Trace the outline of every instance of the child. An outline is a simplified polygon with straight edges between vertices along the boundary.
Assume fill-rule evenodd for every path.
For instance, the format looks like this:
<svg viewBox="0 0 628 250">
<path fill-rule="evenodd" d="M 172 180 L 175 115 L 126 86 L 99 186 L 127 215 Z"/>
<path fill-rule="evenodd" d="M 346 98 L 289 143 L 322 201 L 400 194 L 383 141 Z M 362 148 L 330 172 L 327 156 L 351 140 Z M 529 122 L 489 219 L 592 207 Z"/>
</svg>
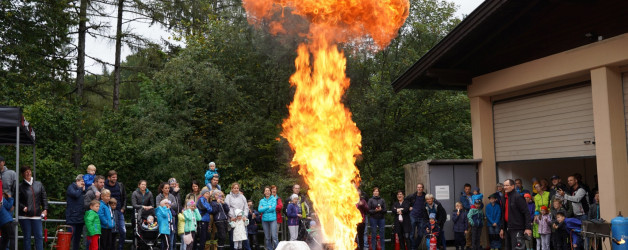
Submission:
<svg viewBox="0 0 628 250">
<path fill-rule="evenodd" d="M 171 224 L 173 220 L 172 215 L 170 208 L 171 201 L 164 199 L 160 201 L 160 206 L 156 208 L 156 214 L 157 220 L 159 227 L 159 233 L 162 238 L 161 250 L 170 249 L 169 242 L 169 238 L 171 230 Z"/>
<path fill-rule="evenodd" d="M 475 204 L 471 206 L 471 208 L 467 216 L 471 230 L 472 246 L 472 250 L 481 250 L 480 242 L 480 238 L 482 233 L 483 224 L 483 220 L 484 216 L 482 210 L 477 207 L 481 204 L 481 200 L 475 200 Z"/>
<path fill-rule="evenodd" d="M 87 229 L 87 241 L 89 246 L 89 250 L 99 250 L 99 237 L 101 233 L 101 228 L 99 216 L 97 212 L 100 210 L 100 202 L 96 200 L 92 200 L 90 203 L 90 210 L 85 213 L 84 217 L 85 225 Z"/>
<path fill-rule="evenodd" d="M 600 218 L 600 214 L 599 191 L 595 191 L 594 202 L 594 203 L 590 205 L 588 219 L 591 220 L 599 220 Z"/>
<path fill-rule="evenodd" d="M 234 249 L 238 250 L 243 248 L 243 244 L 242 246 L 243 241 L 247 240 L 247 233 L 246 226 L 248 225 L 249 221 L 248 219 L 243 217 L 243 211 L 239 209 L 234 210 L 237 217 L 236 217 L 235 221 L 232 221 L 228 224 L 230 224 L 231 228 L 233 228 L 233 233 Z"/>
<path fill-rule="evenodd" d="M 249 223 L 247 227 L 247 232 L 249 241 L 251 248 L 251 249 L 256 250 L 258 249 L 257 241 L 257 237 L 258 224 L 261 223 L 261 218 L 259 212 L 255 209 L 254 204 L 252 200 L 248 200 L 247 203 L 249 211 L 248 216 Z"/>
<path fill-rule="evenodd" d="M 177 234 L 179 235 L 181 242 L 181 248 L 182 250 L 186 249 L 186 244 L 184 243 L 185 229 L 185 218 L 183 212 L 184 211 L 182 211 L 177 214 Z M 184 209 L 184 210 L 187 209 L 187 205 Z"/>
<path fill-rule="evenodd" d="M 539 225 L 537 221 L 535 219 L 541 215 L 539 211 L 535 211 L 533 217 L 531 217 L 533 221 L 532 224 L 532 237 L 535 239 L 532 241 L 536 241 L 538 243 L 541 241 L 539 231 Z M 538 250 L 540 249 L 541 245 L 537 244 L 536 246 Z M 534 245 L 534 242 L 531 243 Z"/>
<path fill-rule="evenodd" d="M 85 190 L 88 190 L 93 183 L 94 181 L 96 169 L 95 165 L 91 164 L 86 168 L 87 174 L 83 175 L 83 177 L 85 184 Z"/>
<path fill-rule="evenodd" d="M 158 227 L 157 223 L 152 215 L 149 215 L 142 225 L 143 228 L 148 230 L 152 230 Z"/>
<path fill-rule="evenodd" d="M 566 250 L 570 249 L 568 242 L 569 237 L 568 234 L 564 221 L 565 220 L 565 216 L 564 212 L 557 212 L 556 217 L 556 222 L 554 222 L 552 226 L 554 230 L 553 237 L 554 235 L 554 241 L 553 239 L 554 246 L 553 250 Z"/>
<path fill-rule="evenodd" d="M 547 206 L 541 206 L 541 210 L 540 215 L 535 217 L 534 220 L 535 223 L 538 223 L 538 232 L 540 236 L 537 240 L 537 250 L 549 250 L 550 239 L 551 233 L 551 227 L 550 229 L 552 223 L 551 219 L 551 215 L 550 215 Z"/>
<path fill-rule="evenodd" d="M 212 207 L 210 203 L 211 199 L 210 197 L 210 193 L 207 188 L 203 188 L 200 193 L 200 197 L 198 203 L 198 208 L 201 215 L 201 219 L 199 233 L 199 245 L 201 249 L 205 249 L 209 226 L 210 226 L 210 216 L 212 212 Z"/>
<path fill-rule="evenodd" d="M 533 218 L 535 215 L 535 205 L 530 193 L 524 193 L 524 197 L 527 205 L 530 216 L 530 218 Z M 526 248 L 528 250 L 532 250 L 533 248 L 533 244 L 532 239 L 530 239 L 526 238 L 525 242 Z M 533 232 L 537 232 L 534 229 L 534 224 L 533 227 Z"/>
<path fill-rule="evenodd" d="M 556 217 L 557 213 L 562 212 L 564 216 L 566 214 L 568 213 L 566 211 L 562 205 L 562 200 L 558 198 L 557 198 L 552 201 L 552 208 L 550 212 L 551 214 L 552 221 L 553 223 L 556 222 Z"/>
<path fill-rule="evenodd" d="M 481 209 L 483 209 L 484 205 L 482 199 L 483 201 L 483 195 L 480 191 L 479 187 L 475 187 L 473 190 L 472 200 L 475 205 L 479 199 L 480 203 L 480 204 L 479 208 L 477 204 L 476 204 L 476 208 Z"/>
<path fill-rule="evenodd" d="M 496 194 L 489 195 L 489 203 L 485 209 L 487 221 L 487 227 L 489 236 L 490 246 L 491 249 L 501 249 L 501 242 L 499 234 L 501 222 L 501 209 L 500 205 L 496 203 L 498 198 Z"/>
<path fill-rule="evenodd" d="M 210 182 L 210 181 L 214 176 L 219 177 L 218 171 L 214 162 L 210 162 L 209 165 L 209 169 L 206 171 L 205 176 L 205 185 L 208 186 Z"/>
<path fill-rule="evenodd" d="M 4 191 L 3 196 L 2 204 L 0 208 L 0 227 L 2 234 L 8 237 L 3 237 L 0 241 L 0 249 L 6 249 L 9 243 L 10 235 L 12 235 L 12 220 L 13 222 L 11 211 L 14 201 L 12 197 Z M 1 179 L 0 182 L 1 184 Z"/>
<path fill-rule="evenodd" d="M 228 219 L 229 207 L 224 201 L 224 195 L 222 191 L 218 190 L 214 190 L 211 195 L 216 199 L 211 201 L 212 211 L 213 216 L 215 225 L 217 230 L 216 231 L 216 236 L 218 241 L 217 243 L 219 247 L 224 246 L 227 238 L 228 228 Z"/>
<path fill-rule="evenodd" d="M 467 232 L 468 224 L 467 214 L 466 209 L 465 211 L 461 202 L 455 202 L 455 209 L 452 214 L 452 222 L 454 223 L 453 227 L 455 239 L 455 244 L 456 250 L 463 250 L 466 243 L 465 236 Z"/>
<path fill-rule="evenodd" d="M 297 194 L 292 194 L 290 198 L 291 198 L 287 209 L 288 224 L 288 228 L 290 233 L 290 241 L 295 241 L 296 239 L 297 241 L 299 224 L 298 225 L 299 220 L 298 207 L 297 203 L 299 198 Z"/>
<path fill-rule="evenodd" d="M 433 250 L 431 249 L 434 249 L 430 247 L 430 244 L 431 238 L 437 238 L 440 231 L 440 228 L 436 222 L 436 214 L 434 213 L 430 213 L 429 216 L 429 223 L 426 227 L 425 229 L 427 233 L 426 239 L 427 249 Z M 438 244 L 438 239 L 437 241 L 437 246 Z"/>
<path fill-rule="evenodd" d="M 118 234 L 118 228 L 114 226 L 112 229 L 111 234 L 112 232 L 112 247 L 115 247 L 115 242 L 117 238 Z M 109 201 L 109 205 L 111 209 L 114 209 L 115 209 L 117 205 L 117 201 L 115 198 L 111 197 Z M 118 213 L 116 213 L 112 210 L 112 217 L 114 222 L 117 222 L 118 220 Z"/>
<path fill-rule="evenodd" d="M 198 209 L 196 209 L 196 203 L 192 200 L 188 200 L 186 209 L 183 212 L 185 226 L 184 224 L 184 238 L 193 239 L 196 235 L 197 222 L 201 220 L 201 216 Z M 183 241 L 186 245 L 186 249 L 192 249 L 194 244 L 192 241 L 183 239 L 185 240 Z"/>
<path fill-rule="evenodd" d="M 98 211 L 98 215 L 100 220 L 101 225 L 100 248 L 103 249 L 113 249 L 113 242 L 112 231 L 115 226 L 115 222 L 113 216 L 113 211 L 109 205 L 110 197 L 111 199 L 111 192 L 107 189 L 102 189 L 101 196 L 100 207 Z"/>
</svg>

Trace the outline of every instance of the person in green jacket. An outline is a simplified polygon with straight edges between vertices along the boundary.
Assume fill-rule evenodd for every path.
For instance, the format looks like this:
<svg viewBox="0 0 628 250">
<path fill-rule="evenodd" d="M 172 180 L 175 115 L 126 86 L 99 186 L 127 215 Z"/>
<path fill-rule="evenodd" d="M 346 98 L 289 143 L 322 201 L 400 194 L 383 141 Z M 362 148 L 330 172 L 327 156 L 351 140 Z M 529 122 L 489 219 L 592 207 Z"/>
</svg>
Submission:
<svg viewBox="0 0 628 250">
<path fill-rule="evenodd" d="M 90 210 L 86 212 L 84 216 L 84 220 L 87 230 L 87 240 L 89 243 L 89 250 L 98 250 L 99 246 L 98 241 L 99 243 L 99 237 L 101 233 L 101 228 L 99 216 L 97 212 L 100 208 L 100 201 L 96 200 L 92 200 L 90 203 Z"/>
<path fill-rule="evenodd" d="M 186 208 L 183 212 L 184 220 L 185 220 L 184 231 L 184 235 L 188 235 L 191 234 L 191 240 L 192 238 L 193 240 L 196 235 L 197 222 L 201 220 L 201 215 L 197 208 L 196 210 L 196 205 L 194 201 L 193 200 L 189 200 L 186 204 Z M 190 243 L 186 245 L 186 249 L 190 249 L 192 248 L 189 248 L 193 246 L 193 242 Z"/>
</svg>

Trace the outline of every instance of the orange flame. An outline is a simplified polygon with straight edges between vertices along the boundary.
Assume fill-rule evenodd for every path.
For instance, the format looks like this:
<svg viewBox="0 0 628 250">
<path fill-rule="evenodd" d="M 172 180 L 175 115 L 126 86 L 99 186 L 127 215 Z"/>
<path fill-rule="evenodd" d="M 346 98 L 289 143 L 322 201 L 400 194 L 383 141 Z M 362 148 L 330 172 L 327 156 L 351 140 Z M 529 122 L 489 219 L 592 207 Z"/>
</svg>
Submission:
<svg viewBox="0 0 628 250">
<path fill-rule="evenodd" d="M 308 193 L 319 220 L 325 242 L 333 243 L 335 249 L 355 249 L 356 225 L 363 220 L 355 205 L 360 199 L 355 185 L 360 181 L 359 172 L 355 165 L 356 157 L 361 154 L 361 137 L 359 129 L 351 119 L 351 112 L 340 102 L 351 81 L 345 75 L 346 61 L 344 54 L 333 44 L 350 41 L 356 41 L 369 35 L 380 48 L 385 47 L 394 37 L 408 15 L 409 4 L 407 0 L 243 0 L 243 5 L 247 11 L 249 23 L 260 25 L 264 23 L 269 24 L 271 33 L 286 34 L 286 13 L 301 17 L 309 22 L 308 44 L 300 44 L 295 62 L 296 71 L 289 80 L 296 88 L 293 102 L 289 106 L 290 117 L 284 121 L 282 136 L 286 138 L 294 151 L 293 166 L 300 166 L 299 172 L 304 178 L 309 187 Z M 313 66 L 310 66 L 310 53 L 313 58 Z"/>
</svg>

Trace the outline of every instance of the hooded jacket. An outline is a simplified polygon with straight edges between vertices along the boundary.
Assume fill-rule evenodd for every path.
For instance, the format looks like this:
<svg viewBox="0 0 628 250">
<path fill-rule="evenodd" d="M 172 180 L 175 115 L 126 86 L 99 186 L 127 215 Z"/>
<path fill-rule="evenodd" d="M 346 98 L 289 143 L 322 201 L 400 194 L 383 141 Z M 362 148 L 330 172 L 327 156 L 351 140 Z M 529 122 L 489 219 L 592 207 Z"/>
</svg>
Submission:
<svg viewBox="0 0 628 250">
<path fill-rule="evenodd" d="M 440 202 L 436 200 L 435 199 L 431 208 L 426 201 L 425 205 L 425 209 L 426 211 L 424 219 L 429 220 L 429 217 L 430 209 L 436 211 L 436 215 L 437 225 L 438 223 L 440 228 L 443 228 L 447 218 L 447 215 L 446 211 Z"/>
<path fill-rule="evenodd" d="M 153 197 L 151 192 L 147 188 L 144 194 L 143 195 L 138 187 L 132 194 L 132 204 L 133 208 L 137 210 L 142 209 L 142 206 L 153 206 L 154 208 L 154 197 Z"/>
<path fill-rule="evenodd" d="M 80 224 L 84 223 L 84 215 L 85 211 L 83 203 L 84 201 L 84 197 L 85 191 L 77 186 L 75 182 L 68 186 L 66 193 L 66 198 L 67 204 L 65 213 L 66 219 L 66 224 Z"/>
<path fill-rule="evenodd" d="M 225 203 L 228 204 L 230 209 L 229 214 L 229 218 L 236 218 L 235 209 L 239 209 L 243 211 L 244 213 L 244 218 L 248 217 L 248 207 L 246 197 L 241 193 L 235 194 L 231 192 L 226 196 L 225 201 Z"/>
<path fill-rule="evenodd" d="M 32 183 L 30 184 L 24 180 L 20 183 L 19 190 L 19 216 L 23 216 L 30 217 L 40 216 L 44 210 L 48 210 L 48 202 L 46 192 L 41 182 L 36 181 L 32 177 Z M 22 211 L 26 206 L 27 212 Z"/>
<path fill-rule="evenodd" d="M 210 220 L 210 214 L 212 213 L 213 209 L 208 200 L 203 196 L 202 195 L 199 199 L 197 206 L 201 216 L 201 221 L 205 222 L 209 222 Z"/>
<path fill-rule="evenodd" d="M 104 229 L 113 229 L 115 226 L 115 222 L 113 218 L 111 207 L 108 204 L 101 200 L 100 203 L 100 207 L 98 213 L 98 214 L 100 221 L 101 227 Z"/>
<path fill-rule="evenodd" d="M 196 231 L 197 223 L 197 221 L 200 221 L 202 217 L 201 216 L 198 208 L 193 210 L 191 209 L 185 209 L 183 212 L 184 219 L 185 221 L 184 232 L 187 233 L 194 231 Z"/>
<path fill-rule="evenodd" d="M 87 236 L 101 235 L 101 226 L 99 216 L 96 212 L 90 209 L 85 213 L 84 218 L 85 224 L 87 231 Z"/>
<path fill-rule="evenodd" d="M 159 233 L 165 235 L 169 235 L 171 229 L 170 225 L 172 221 L 172 216 L 171 209 L 170 209 L 165 206 L 160 206 L 156 208 L 156 215 L 159 229 Z"/>
<path fill-rule="evenodd" d="M 0 226 L 13 221 L 12 213 L 10 212 L 12 207 L 14 203 L 14 199 L 9 197 L 5 197 L 2 203 L 2 207 L 0 207 Z"/>
</svg>

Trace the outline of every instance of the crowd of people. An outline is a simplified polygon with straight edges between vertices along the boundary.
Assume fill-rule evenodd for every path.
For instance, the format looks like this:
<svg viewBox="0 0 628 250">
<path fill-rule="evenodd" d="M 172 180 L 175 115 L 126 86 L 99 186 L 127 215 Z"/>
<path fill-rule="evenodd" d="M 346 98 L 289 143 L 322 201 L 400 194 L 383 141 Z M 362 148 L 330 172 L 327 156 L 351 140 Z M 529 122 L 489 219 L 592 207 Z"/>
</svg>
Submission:
<svg viewBox="0 0 628 250">
<path fill-rule="evenodd" d="M 310 205 L 301 193 L 299 184 L 295 184 L 287 201 L 280 199 L 275 185 L 265 187 L 257 206 L 241 192 L 239 183 L 231 183 L 229 193 L 225 195 L 219 182 L 220 176 L 215 164 L 211 162 L 205 176 L 205 186 L 193 179 L 190 192 L 185 195 L 174 177 L 160 184 L 156 194 L 148 190 L 146 180 L 140 180 L 131 195 L 134 237 L 139 228 L 157 231 L 161 249 L 174 249 L 179 241 L 181 249 L 259 249 L 257 233 L 260 224 L 264 233 L 263 245 L 265 249 L 275 249 L 278 244 L 278 227 L 286 216 L 290 240 L 302 240 L 303 220 L 311 219 Z M 532 180 L 532 190 L 524 189 L 521 179 L 509 180 L 497 184 L 495 192 L 488 196 L 488 203 L 484 205 L 484 196 L 479 189 L 466 184 L 450 215 L 454 233 L 453 238 L 457 250 L 480 250 L 480 236 L 486 227 L 490 249 L 525 249 L 529 250 L 568 249 L 584 249 L 584 241 L 572 229 L 579 228 L 583 220 L 600 218 L 598 188 L 591 189 L 583 183 L 581 174 L 572 174 L 564 184 L 559 176 L 554 175 L 549 179 Z M 72 249 L 80 249 L 82 240 L 87 249 L 123 249 L 126 236 L 124 216 L 127 205 L 126 186 L 119 182 L 116 170 L 109 170 L 106 176 L 96 175 L 96 166 L 89 165 L 85 174 L 79 174 L 67 189 L 66 223 L 72 227 Z M 430 239 L 435 237 L 437 247 L 442 249 L 446 244 L 444 225 L 448 218 L 447 209 L 432 194 L 426 193 L 424 184 L 418 184 L 415 193 L 406 196 L 402 190 L 396 191 L 395 202 L 387 203 L 380 195 L 380 189 L 375 187 L 369 200 L 360 190 L 360 200 L 356 205 L 364 220 L 357 225 L 358 236 L 356 240 L 359 249 L 384 247 L 385 220 L 388 212 L 393 213 L 394 233 L 399 239 L 401 249 L 418 249 L 421 244 L 430 244 Z M 45 189 L 41 182 L 34 180 L 30 166 L 22 166 L 19 171 L 23 179 L 15 188 L 16 173 L 5 166 L 4 158 L 0 157 L 0 175 L 3 198 L 0 210 L 0 228 L 2 235 L 13 235 L 12 216 L 14 192 L 19 192 L 18 221 L 24 236 L 22 249 L 31 249 L 31 237 L 37 250 L 43 249 L 42 220 L 48 214 L 48 203 Z M 1 237 L 0 250 L 15 243 L 11 237 Z M 371 232 L 371 242 L 364 242 L 367 221 Z"/>
<path fill-rule="evenodd" d="M 524 189 L 521 179 L 509 179 L 497 184 L 496 191 L 488 196 L 488 203 L 484 205 L 484 196 L 477 187 L 473 188 L 470 184 L 465 184 L 459 200 L 450 215 L 453 226 L 455 249 L 460 250 L 477 250 L 485 248 L 496 249 L 525 249 L 550 250 L 585 249 L 585 242 L 578 232 L 583 220 L 600 220 L 598 187 L 591 189 L 582 182 L 582 176 L 576 173 L 568 177 L 566 185 L 559 176 L 555 175 L 549 179 L 532 179 L 532 190 Z M 426 193 L 424 184 L 418 184 L 416 193 L 405 196 L 402 190 L 397 191 L 395 200 L 390 209 L 394 217 L 394 233 L 399 239 L 401 249 L 415 249 L 422 248 L 421 244 L 425 244 L 428 249 L 432 237 L 436 238 L 437 248 L 444 249 L 446 240 L 443 228 L 448 217 L 446 209 L 442 205 L 432 194 Z M 374 188 L 372 197 L 366 202 L 363 197 L 357 207 L 368 217 L 371 230 L 371 250 L 377 245 L 376 238 L 379 234 L 381 249 L 384 249 L 383 222 L 387 204 L 379 195 L 379 188 Z M 485 227 L 488 234 L 488 246 L 481 246 L 480 237 Z M 359 250 L 364 248 L 364 240 L 358 239 Z M 358 236 L 365 229 L 358 227 Z"/>
</svg>

